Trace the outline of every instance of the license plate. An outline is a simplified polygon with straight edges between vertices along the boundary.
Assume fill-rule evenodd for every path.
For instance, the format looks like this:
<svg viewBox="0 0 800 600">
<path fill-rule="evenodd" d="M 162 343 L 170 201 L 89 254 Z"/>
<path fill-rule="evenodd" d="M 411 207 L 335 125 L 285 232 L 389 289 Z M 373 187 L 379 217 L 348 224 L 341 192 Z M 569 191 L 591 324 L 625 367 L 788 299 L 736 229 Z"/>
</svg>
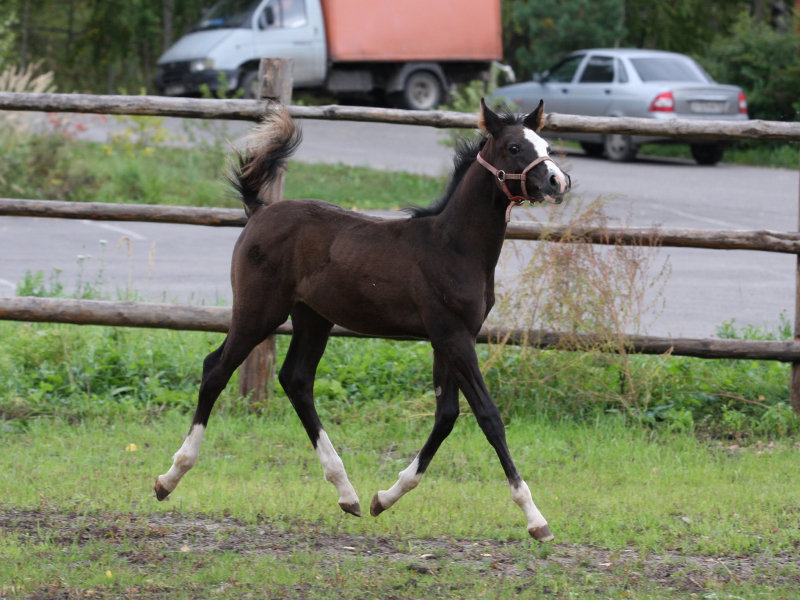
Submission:
<svg viewBox="0 0 800 600">
<path fill-rule="evenodd" d="M 696 113 L 724 113 L 726 109 L 727 103 L 723 101 L 693 101 L 689 103 L 690 111 Z"/>
<path fill-rule="evenodd" d="M 165 88 L 165 95 L 170 96 L 177 96 L 185 93 L 187 88 L 183 85 L 177 85 L 170 85 Z"/>
</svg>

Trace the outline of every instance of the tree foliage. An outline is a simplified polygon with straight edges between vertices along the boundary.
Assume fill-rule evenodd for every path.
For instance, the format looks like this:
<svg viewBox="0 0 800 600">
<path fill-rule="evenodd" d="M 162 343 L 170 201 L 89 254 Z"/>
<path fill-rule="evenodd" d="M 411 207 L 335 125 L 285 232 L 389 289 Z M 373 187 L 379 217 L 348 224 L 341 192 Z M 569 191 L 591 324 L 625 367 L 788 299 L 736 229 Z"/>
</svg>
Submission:
<svg viewBox="0 0 800 600">
<path fill-rule="evenodd" d="M 0 0 L 0 28 L 5 19 L 14 19 L 14 59 L 22 66 L 42 59 L 44 69 L 54 71 L 59 90 L 111 93 L 125 90 L 135 92 L 151 85 L 156 60 L 162 51 L 189 28 L 200 16 L 204 4 L 195 0 Z"/>
<path fill-rule="evenodd" d="M 589 47 L 618 45 L 624 36 L 624 0 L 537 0 L 533 2 L 526 0 L 502 0 L 504 51 L 505 60 L 513 65 L 520 78 L 528 78 L 533 72 L 545 70 L 561 56 L 572 50 Z"/>
<path fill-rule="evenodd" d="M 795 30 L 781 33 L 748 13 L 743 11 L 733 26 L 730 35 L 718 37 L 703 54 L 705 64 L 711 74 L 718 80 L 739 85 L 746 90 L 751 116 L 772 120 L 795 120 L 800 110 L 800 34 Z"/>
<path fill-rule="evenodd" d="M 717 35 L 729 31 L 738 14 L 749 6 L 750 2 L 743 0 L 672 0 L 668 2 L 654 2 L 650 0 L 628 0 L 625 4 L 625 19 L 626 35 L 623 45 L 641 48 L 650 48 L 694 54 L 702 51 L 711 39 Z"/>
</svg>

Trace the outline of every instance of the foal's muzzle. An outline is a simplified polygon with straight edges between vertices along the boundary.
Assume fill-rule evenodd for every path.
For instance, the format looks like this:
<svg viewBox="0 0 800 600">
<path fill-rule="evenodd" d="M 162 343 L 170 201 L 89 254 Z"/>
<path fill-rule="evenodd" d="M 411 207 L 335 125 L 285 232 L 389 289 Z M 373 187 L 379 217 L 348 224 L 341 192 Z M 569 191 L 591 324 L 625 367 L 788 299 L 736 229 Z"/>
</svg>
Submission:
<svg viewBox="0 0 800 600">
<path fill-rule="evenodd" d="M 554 162 L 557 172 L 548 169 L 544 183 L 538 188 L 542 193 L 544 201 L 548 201 L 554 204 L 558 204 L 562 203 L 565 195 L 571 188 L 571 179 L 568 173 L 563 172 Z"/>
</svg>

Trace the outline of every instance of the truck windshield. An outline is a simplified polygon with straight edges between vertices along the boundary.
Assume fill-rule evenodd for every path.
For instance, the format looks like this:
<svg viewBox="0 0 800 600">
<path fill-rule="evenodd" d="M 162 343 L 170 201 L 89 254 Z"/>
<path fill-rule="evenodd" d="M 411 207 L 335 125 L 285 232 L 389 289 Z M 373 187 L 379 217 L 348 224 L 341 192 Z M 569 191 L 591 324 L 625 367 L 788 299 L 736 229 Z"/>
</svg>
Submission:
<svg viewBox="0 0 800 600">
<path fill-rule="evenodd" d="M 251 17 L 256 8 L 260 4 L 260 0 L 221 0 L 215 4 L 206 12 L 201 20 L 194 28 L 195 31 L 223 28 L 232 28 L 249 27 Z"/>
</svg>

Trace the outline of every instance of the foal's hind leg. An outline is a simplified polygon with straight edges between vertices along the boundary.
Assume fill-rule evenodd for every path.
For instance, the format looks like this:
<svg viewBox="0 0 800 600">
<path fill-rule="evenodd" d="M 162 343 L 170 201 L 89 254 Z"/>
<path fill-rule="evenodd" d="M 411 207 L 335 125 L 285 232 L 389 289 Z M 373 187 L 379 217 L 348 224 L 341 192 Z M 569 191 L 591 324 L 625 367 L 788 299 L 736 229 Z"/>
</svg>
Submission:
<svg viewBox="0 0 800 600">
<path fill-rule="evenodd" d="M 270 320 L 261 320 L 257 323 L 234 314 L 230 331 L 222 345 L 206 357 L 203 364 L 203 375 L 200 387 L 198 402 L 189 432 L 183 444 L 173 457 L 173 464 L 167 473 L 158 476 L 155 486 L 155 493 L 158 500 L 164 500 L 175 488 L 180 480 L 194 465 L 197 461 L 202 440 L 213 405 L 227 384 L 234 371 L 245 359 L 253 348 L 258 344 L 281 323 L 285 320 L 286 315 Z"/>
<path fill-rule="evenodd" d="M 361 517 L 361 511 L 358 497 L 349 480 L 342 462 L 323 428 L 314 405 L 313 388 L 316 369 L 325 349 L 332 324 L 301 303 L 292 310 L 293 335 L 287 355 L 279 374 L 279 380 L 290 399 L 314 447 L 321 462 L 325 479 L 335 486 L 340 496 L 338 502 L 343 511 Z"/>
<path fill-rule="evenodd" d="M 406 493 L 417 486 L 440 445 L 452 430 L 459 413 L 458 400 L 458 388 L 455 380 L 449 373 L 442 356 L 434 351 L 434 365 L 433 376 L 436 399 L 436 409 L 434 426 L 426 442 L 418 454 L 407 468 L 399 473 L 398 480 L 389 490 L 379 491 L 373 497 L 370 508 L 371 515 L 376 516 L 390 507 Z"/>
</svg>

